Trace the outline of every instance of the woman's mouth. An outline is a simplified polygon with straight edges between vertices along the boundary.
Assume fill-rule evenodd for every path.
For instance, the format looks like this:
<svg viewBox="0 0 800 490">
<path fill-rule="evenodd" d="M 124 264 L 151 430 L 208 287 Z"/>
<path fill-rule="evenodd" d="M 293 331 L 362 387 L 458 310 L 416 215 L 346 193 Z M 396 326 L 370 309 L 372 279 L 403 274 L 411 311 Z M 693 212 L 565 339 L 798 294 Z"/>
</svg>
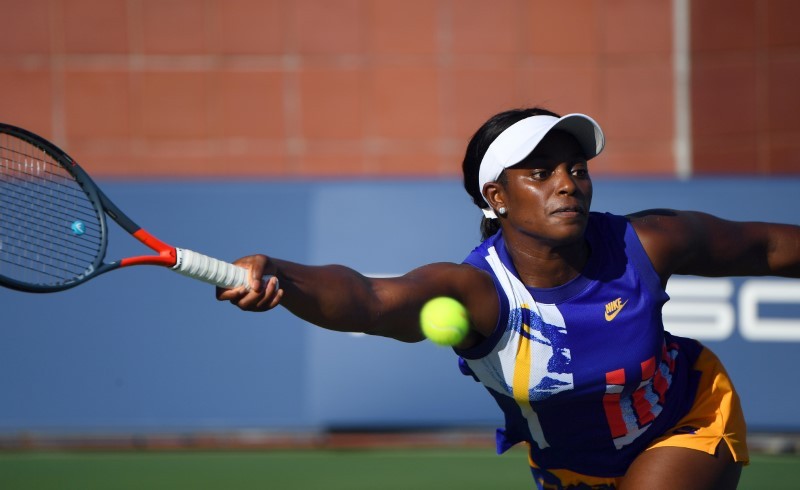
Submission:
<svg viewBox="0 0 800 490">
<path fill-rule="evenodd" d="M 581 206 L 563 206 L 565 207 L 560 207 L 553 211 L 553 215 L 565 217 L 576 217 L 585 215 L 585 208 Z"/>
</svg>

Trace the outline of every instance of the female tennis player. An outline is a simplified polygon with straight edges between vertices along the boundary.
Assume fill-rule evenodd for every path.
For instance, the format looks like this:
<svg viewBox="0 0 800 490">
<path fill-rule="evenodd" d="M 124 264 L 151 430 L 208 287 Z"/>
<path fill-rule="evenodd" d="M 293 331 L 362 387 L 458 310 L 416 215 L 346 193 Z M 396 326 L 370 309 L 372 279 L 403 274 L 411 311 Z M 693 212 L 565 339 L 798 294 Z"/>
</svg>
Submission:
<svg viewBox="0 0 800 490">
<path fill-rule="evenodd" d="M 217 289 L 217 298 L 249 311 L 266 311 L 281 304 L 300 318 L 327 329 L 364 332 L 413 343 L 423 339 L 417 318 L 424 303 L 435 296 L 451 296 L 465 305 L 470 315 L 470 333 L 455 349 L 463 372 L 483 383 L 505 415 L 506 427 L 497 434 L 499 453 L 518 443 L 528 443 L 531 469 L 537 488 L 720 489 L 735 488 L 748 457 L 745 422 L 737 394 L 721 362 L 696 340 L 674 336 L 664 330 L 661 313 L 667 281 L 673 273 L 707 276 L 800 276 L 800 226 L 729 221 L 695 211 L 651 210 L 623 216 L 591 212 L 592 186 L 587 162 L 604 149 L 602 129 L 588 116 L 577 114 L 562 116 L 537 108 L 502 112 L 485 123 L 470 140 L 463 163 L 464 188 L 485 214 L 481 226 L 484 240 L 460 263 L 427 264 L 397 278 L 368 278 L 345 266 L 307 266 L 261 255 L 248 256 L 235 262 L 251 271 L 252 289 Z M 263 285 L 259 278 L 266 274 L 277 276 Z"/>
</svg>

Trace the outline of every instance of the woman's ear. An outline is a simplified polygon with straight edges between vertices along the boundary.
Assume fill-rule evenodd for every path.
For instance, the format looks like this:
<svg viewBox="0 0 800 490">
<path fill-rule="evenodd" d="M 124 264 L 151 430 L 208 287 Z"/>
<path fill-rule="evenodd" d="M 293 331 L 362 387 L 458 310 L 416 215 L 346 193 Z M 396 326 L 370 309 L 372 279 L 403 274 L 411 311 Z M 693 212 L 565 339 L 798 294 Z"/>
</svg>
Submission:
<svg viewBox="0 0 800 490">
<path fill-rule="evenodd" d="M 506 208 L 505 201 L 504 203 L 503 188 L 498 182 L 487 182 L 482 189 L 482 193 L 489 204 L 496 213 L 502 208 Z"/>
</svg>

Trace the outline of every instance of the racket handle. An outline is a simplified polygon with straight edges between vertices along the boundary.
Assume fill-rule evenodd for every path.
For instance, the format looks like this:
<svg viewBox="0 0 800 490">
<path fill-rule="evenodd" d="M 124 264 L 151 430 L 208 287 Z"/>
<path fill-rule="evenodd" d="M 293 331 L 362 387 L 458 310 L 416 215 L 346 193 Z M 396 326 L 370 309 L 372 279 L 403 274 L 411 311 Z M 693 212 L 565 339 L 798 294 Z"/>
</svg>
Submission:
<svg viewBox="0 0 800 490">
<path fill-rule="evenodd" d="M 176 248 L 176 264 L 171 269 L 183 275 L 225 288 L 233 288 L 244 286 L 249 290 L 249 274 L 248 270 L 220 260 L 186 249 Z"/>
</svg>

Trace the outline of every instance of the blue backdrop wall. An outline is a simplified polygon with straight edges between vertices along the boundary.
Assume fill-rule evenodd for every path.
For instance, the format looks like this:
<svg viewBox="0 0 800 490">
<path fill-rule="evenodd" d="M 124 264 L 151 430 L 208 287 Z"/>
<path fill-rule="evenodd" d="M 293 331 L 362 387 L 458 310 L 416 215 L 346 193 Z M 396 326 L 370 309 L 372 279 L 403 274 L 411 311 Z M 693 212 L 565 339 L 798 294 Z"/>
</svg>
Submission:
<svg viewBox="0 0 800 490">
<path fill-rule="evenodd" d="M 323 331 L 298 320 L 281 308 L 265 314 L 245 313 L 215 300 L 212 288 L 157 268 L 139 267 L 102 276 L 78 288 L 56 294 L 36 295 L 0 289 L 0 432 L 154 432 L 246 429 L 313 430 L 332 427 L 439 426 L 493 426 L 503 422 L 489 395 L 477 383 L 459 373 L 454 353 L 429 343 L 405 344 L 385 339 Z M 258 252 L 311 264 L 342 263 L 368 274 L 397 275 L 430 261 L 460 261 L 478 242 L 479 215 L 456 180 L 397 181 L 165 182 L 100 182 L 109 196 L 139 224 L 168 242 L 227 259 Z M 771 278 L 704 279 L 677 277 L 670 283 L 671 300 L 664 314 L 669 330 L 700 337 L 723 358 L 741 394 L 751 430 L 800 430 L 799 396 L 794 374 L 800 350 L 800 281 Z M 800 179 L 723 179 L 681 181 L 647 180 L 595 181 L 594 210 L 624 213 L 655 207 L 701 210 L 731 219 L 800 223 Z M 109 258 L 142 252 L 143 248 L 120 231 L 113 230 Z"/>
</svg>

